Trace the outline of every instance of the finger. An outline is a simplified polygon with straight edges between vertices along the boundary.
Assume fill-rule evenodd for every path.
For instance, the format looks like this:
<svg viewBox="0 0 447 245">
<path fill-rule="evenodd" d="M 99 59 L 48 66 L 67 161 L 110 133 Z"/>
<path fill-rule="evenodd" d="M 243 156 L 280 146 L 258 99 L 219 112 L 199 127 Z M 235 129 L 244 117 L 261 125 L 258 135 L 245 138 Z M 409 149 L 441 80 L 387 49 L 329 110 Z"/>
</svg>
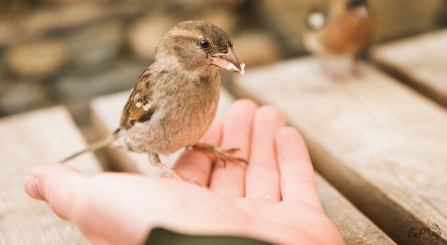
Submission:
<svg viewBox="0 0 447 245">
<path fill-rule="evenodd" d="M 67 220 L 71 220 L 70 216 L 74 201 L 74 193 L 80 184 L 88 178 L 70 166 L 59 164 L 52 164 L 38 167 L 29 172 L 24 182 L 24 189 L 27 194 L 34 199 L 43 200 L 47 202 L 55 213 L 60 217 Z"/>
<path fill-rule="evenodd" d="M 269 106 L 264 106 L 257 110 L 254 120 L 252 143 L 250 157 L 250 164 L 247 169 L 246 178 L 246 197 L 257 197 L 268 198 L 275 201 L 281 201 L 280 186 L 280 178 L 275 146 L 275 133 L 281 128 L 285 126 L 285 120 L 281 112 L 276 108 Z"/>
<path fill-rule="evenodd" d="M 196 181 L 203 186 L 208 186 L 212 168 L 215 160 L 213 156 L 208 155 L 200 151 L 186 150 L 179 158 L 172 168 L 184 176 L 191 179 Z M 222 137 L 222 123 L 215 121 L 207 132 L 202 138 L 201 141 L 212 144 L 216 145 L 220 145 Z"/>
<path fill-rule="evenodd" d="M 248 161 L 249 155 L 251 134 L 253 122 L 253 119 L 257 106 L 254 102 L 246 99 L 242 99 L 233 103 L 228 112 L 223 129 L 221 149 L 239 148 L 240 150 L 232 155 L 243 158 Z M 226 167 L 222 162 L 217 161 L 214 166 L 210 182 L 210 188 L 214 191 L 225 196 L 242 197 L 245 195 L 245 175 L 246 163 L 231 162 L 227 162 Z"/>
<path fill-rule="evenodd" d="M 318 194 L 315 176 L 313 168 L 306 145 L 299 132 L 295 129 L 290 127 L 286 127 L 277 132 L 275 139 L 281 178 L 281 194 L 283 200 L 299 200 L 321 209 L 321 205 Z"/>
</svg>

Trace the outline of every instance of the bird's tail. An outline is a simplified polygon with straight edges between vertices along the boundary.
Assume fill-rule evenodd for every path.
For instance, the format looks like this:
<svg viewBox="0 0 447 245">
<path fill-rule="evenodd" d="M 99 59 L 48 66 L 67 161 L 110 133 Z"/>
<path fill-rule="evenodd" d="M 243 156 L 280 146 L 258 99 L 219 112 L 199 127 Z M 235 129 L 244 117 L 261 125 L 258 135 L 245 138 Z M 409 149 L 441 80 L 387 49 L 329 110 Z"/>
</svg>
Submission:
<svg viewBox="0 0 447 245">
<path fill-rule="evenodd" d="M 114 141 L 117 139 L 120 129 L 117 129 L 114 133 L 104 138 L 94 142 L 90 144 L 87 148 L 72 155 L 59 162 L 61 163 L 65 163 L 68 161 L 73 159 L 78 156 L 90 151 L 94 151 L 101 148 L 109 145 Z"/>
</svg>

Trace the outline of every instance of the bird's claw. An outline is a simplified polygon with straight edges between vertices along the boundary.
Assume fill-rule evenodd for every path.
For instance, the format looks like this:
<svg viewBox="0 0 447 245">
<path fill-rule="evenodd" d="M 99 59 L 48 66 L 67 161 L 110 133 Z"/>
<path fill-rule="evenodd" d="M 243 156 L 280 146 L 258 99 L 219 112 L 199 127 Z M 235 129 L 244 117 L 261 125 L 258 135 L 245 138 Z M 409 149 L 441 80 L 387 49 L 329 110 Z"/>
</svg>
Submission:
<svg viewBox="0 0 447 245">
<path fill-rule="evenodd" d="M 200 183 L 194 180 L 188 178 L 184 176 L 183 176 L 176 172 L 174 173 L 168 173 L 166 172 L 161 175 L 162 178 L 173 179 L 177 180 L 182 181 L 188 182 L 199 186 L 203 186 Z"/>
<path fill-rule="evenodd" d="M 231 149 L 222 150 L 223 153 L 228 154 L 233 154 L 241 150 L 238 148 L 229 148 Z"/>
<path fill-rule="evenodd" d="M 229 155 L 235 153 L 241 149 L 237 148 L 232 148 L 224 150 L 214 145 L 200 142 L 196 144 L 191 147 L 193 150 L 200 150 L 214 155 L 215 158 L 218 159 L 224 163 L 224 166 L 226 166 L 227 161 L 239 162 L 243 162 L 247 164 L 248 164 L 248 161 L 240 157 L 236 157 Z"/>
</svg>

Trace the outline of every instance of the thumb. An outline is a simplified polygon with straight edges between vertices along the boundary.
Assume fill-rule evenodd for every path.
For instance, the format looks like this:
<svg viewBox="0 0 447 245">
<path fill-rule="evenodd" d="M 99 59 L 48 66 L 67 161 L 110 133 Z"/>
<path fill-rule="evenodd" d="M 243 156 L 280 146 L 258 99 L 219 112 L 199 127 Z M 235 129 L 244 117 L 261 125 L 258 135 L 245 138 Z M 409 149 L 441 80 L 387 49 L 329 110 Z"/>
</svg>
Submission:
<svg viewBox="0 0 447 245">
<path fill-rule="evenodd" d="M 23 187 L 26 193 L 31 197 L 38 200 L 46 201 L 58 216 L 64 219 L 69 219 L 68 214 L 69 214 L 75 199 L 74 194 L 79 185 L 84 182 L 87 178 L 77 170 L 66 165 L 60 164 L 51 164 L 37 167 L 29 172 L 24 181 Z"/>
</svg>

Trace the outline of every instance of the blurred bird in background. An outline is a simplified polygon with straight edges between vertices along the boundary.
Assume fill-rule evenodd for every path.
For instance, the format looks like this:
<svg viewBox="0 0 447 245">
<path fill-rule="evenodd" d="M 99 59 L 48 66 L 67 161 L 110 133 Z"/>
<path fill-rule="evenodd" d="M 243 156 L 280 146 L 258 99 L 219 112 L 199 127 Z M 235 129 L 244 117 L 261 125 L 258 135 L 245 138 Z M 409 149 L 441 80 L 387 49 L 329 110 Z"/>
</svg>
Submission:
<svg viewBox="0 0 447 245">
<path fill-rule="evenodd" d="M 223 161 L 230 160 L 247 162 L 243 159 L 229 155 L 238 149 L 222 150 L 215 146 L 199 141 L 212 124 L 218 107 L 221 83 L 218 71 L 221 68 L 243 74 L 245 65 L 239 62 L 233 50 L 233 45 L 228 35 L 215 25 L 202 21 L 189 21 L 180 23 L 169 31 L 157 48 L 155 60 L 139 77 L 123 111 L 119 128 L 109 137 L 92 144 L 86 149 L 63 160 L 65 162 L 83 153 L 103 147 L 111 144 L 122 149 L 139 153 L 147 153 L 151 164 L 160 169 L 169 177 L 190 182 L 198 183 L 183 176 L 161 163 L 158 154 L 171 154 L 185 147 L 200 150 L 214 154 L 214 156 Z"/>
<path fill-rule="evenodd" d="M 361 75 L 360 68 L 355 56 L 360 53 L 370 42 L 373 36 L 375 24 L 375 19 L 372 13 L 371 8 L 367 0 L 333 0 L 323 6 L 316 6 L 315 9 L 308 14 L 305 19 L 307 28 L 303 40 L 304 45 L 308 51 L 317 55 L 322 59 L 322 65 L 324 70 L 332 79 L 336 80 L 348 74 Z"/>
</svg>

